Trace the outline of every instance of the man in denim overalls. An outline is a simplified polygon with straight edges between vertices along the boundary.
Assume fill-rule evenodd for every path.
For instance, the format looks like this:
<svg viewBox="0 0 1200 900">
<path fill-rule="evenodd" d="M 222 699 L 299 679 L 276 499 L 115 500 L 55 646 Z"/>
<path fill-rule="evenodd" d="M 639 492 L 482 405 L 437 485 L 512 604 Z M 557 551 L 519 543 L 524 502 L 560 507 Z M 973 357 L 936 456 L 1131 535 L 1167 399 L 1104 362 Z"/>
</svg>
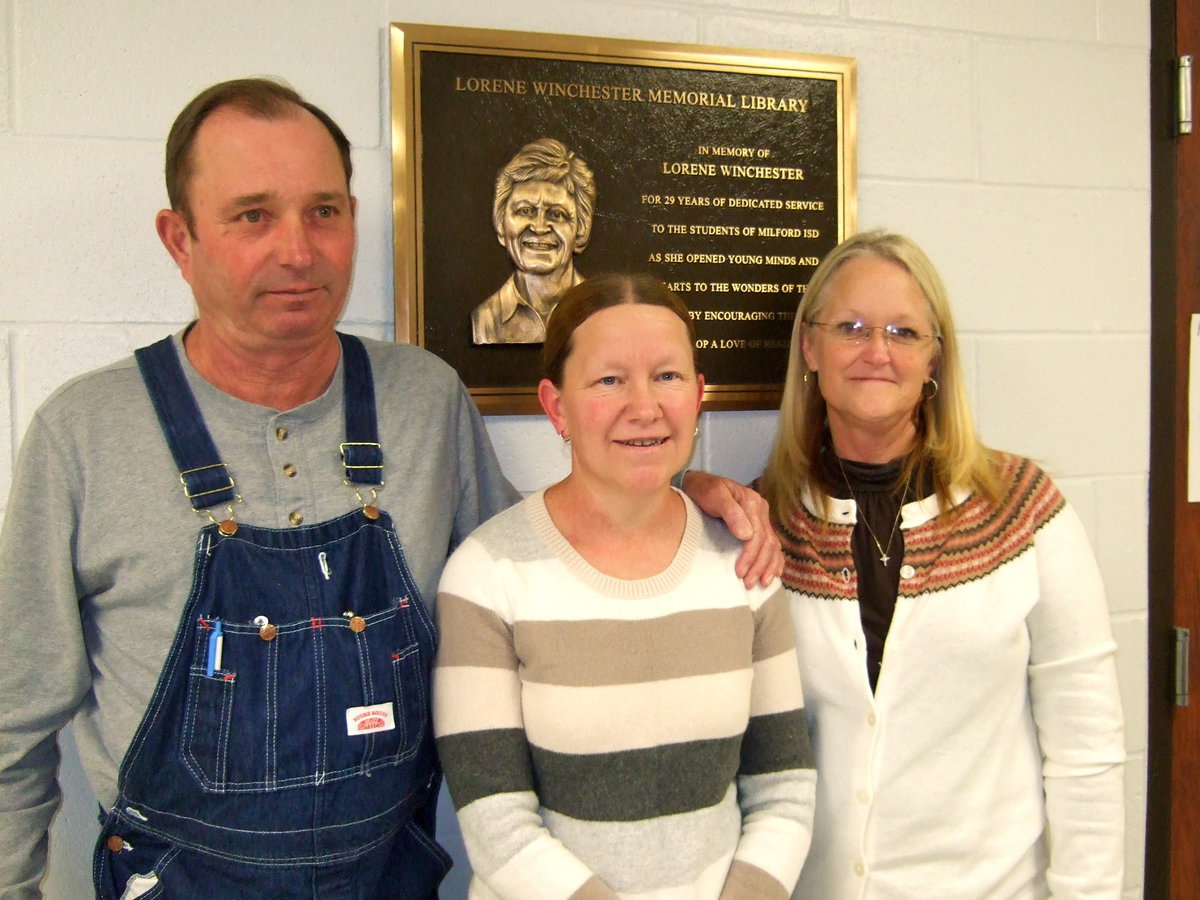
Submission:
<svg viewBox="0 0 1200 900">
<path fill-rule="evenodd" d="M 158 213 L 157 232 L 195 294 L 197 317 L 188 327 L 127 359 L 70 381 L 37 411 L 23 442 L 0 542 L 0 837 L 0 895 L 38 898 L 50 818 L 58 805 L 56 733 L 72 721 L 81 760 L 104 810 L 93 864 L 99 898 L 426 898 L 434 896 L 450 861 L 433 839 L 438 773 L 429 724 L 429 673 L 436 641 L 428 610 L 446 554 L 475 527 L 518 497 L 500 471 L 475 405 L 450 367 L 416 347 L 355 338 L 334 331 L 348 293 L 355 243 L 349 143 L 330 117 L 278 82 L 249 79 L 219 84 L 198 95 L 179 115 L 166 144 L 169 209 Z M 732 484 L 698 477 L 701 505 L 751 536 L 739 569 L 749 580 L 777 574 L 781 560 L 762 505 Z"/>
<path fill-rule="evenodd" d="M 185 107 L 168 138 L 167 171 L 171 208 L 157 215 L 158 234 L 192 289 L 199 315 L 189 327 L 125 361 L 65 385 L 35 418 L 15 483 L 0 558 L 0 648 L 8 691 L 0 717 L 0 831 L 13 840 L 0 873 L 0 894 L 36 897 L 47 822 L 57 802 L 55 733 L 73 716 L 83 762 L 104 808 L 93 873 L 98 897 L 333 898 L 429 898 L 451 862 L 433 838 L 439 776 L 428 724 L 429 673 L 436 641 L 427 605 L 449 547 L 518 496 L 499 470 L 478 415 L 453 371 L 417 348 L 359 339 L 334 332 L 348 293 L 356 241 L 349 142 L 329 117 L 277 82 L 253 79 L 215 85 Z"/>
</svg>

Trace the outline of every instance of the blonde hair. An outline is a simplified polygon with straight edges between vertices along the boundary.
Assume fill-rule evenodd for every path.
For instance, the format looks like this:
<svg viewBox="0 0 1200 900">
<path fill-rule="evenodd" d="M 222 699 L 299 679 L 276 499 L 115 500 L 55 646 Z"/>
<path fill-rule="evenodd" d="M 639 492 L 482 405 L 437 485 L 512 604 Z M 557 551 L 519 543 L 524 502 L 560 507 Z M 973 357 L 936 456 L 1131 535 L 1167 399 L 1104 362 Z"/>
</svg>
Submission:
<svg viewBox="0 0 1200 900">
<path fill-rule="evenodd" d="M 818 495 L 832 493 L 835 485 L 828 483 L 819 459 L 826 442 L 827 408 L 815 377 L 805 379 L 809 372 L 801 349 L 806 325 L 817 320 L 829 297 L 829 282 L 845 261 L 870 255 L 900 264 L 911 276 L 929 304 L 938 343 L 933 374 L 938 390 L 915 407 L 916 443 L 900 473 L 900 482 L 928 477 L 944 510 L 951 507 L 951 487 L 981 492 L 994 502 L 999 499 L 1000 489 L 992 451 L 982 444 L 974 428 L 963 382 L 959 350 L 946 290 L 933 264 L 915 242 L 905 236 L 880 229 L 855 234 L 834 248 L 815 270 L 796 315 L 790 343 L 788 365 L 776 435 L 763 480 L 764 493 L 777 520 L 783 522 L 800 501 L 805 487 L 815 487 Z"/>
</svg>

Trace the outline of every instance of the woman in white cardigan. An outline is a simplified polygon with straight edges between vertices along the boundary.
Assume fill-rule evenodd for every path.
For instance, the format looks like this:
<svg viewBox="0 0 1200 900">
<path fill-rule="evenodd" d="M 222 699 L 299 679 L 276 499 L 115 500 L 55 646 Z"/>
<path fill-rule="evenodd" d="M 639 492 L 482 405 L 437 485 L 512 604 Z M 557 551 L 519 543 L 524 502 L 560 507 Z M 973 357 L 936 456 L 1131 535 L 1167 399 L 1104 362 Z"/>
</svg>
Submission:
<svg viewBox="0 0 1200 900">
<path fill-rule="evenodd" d="M 817 268 L 798 312 L 777 436 L 762 483 L 784 545 L 788 587 L 819 778 L 813 844 L 794 896 L 810 898 L 1119 898 L 1123 855 L 1123 729 L 1107 606 L 1097 567 L 1080 520 L 1049 478 L 1033 462 L 983 447 L 970 420 L 951 315 L 942 281 L 921 249 L 904 236 L 877 231 L 852 236 Z"/>
</svg>

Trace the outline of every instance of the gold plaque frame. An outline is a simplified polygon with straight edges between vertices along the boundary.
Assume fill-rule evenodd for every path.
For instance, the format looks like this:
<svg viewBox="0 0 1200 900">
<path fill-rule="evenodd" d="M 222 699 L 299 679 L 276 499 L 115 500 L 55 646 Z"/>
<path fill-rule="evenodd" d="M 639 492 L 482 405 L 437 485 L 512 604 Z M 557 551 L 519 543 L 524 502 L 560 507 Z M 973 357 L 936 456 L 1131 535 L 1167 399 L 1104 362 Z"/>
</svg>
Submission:
<svg viewBox="0 0 1200 900">
<path fill-rule="evenodd" d="M 590 242 L 573 257 L 580 277 L 604 271 L 648 271 L 674 287 L 693 311 L 701 369 L 707 377 L 703 409 L 760 409 L 778 406 L 793 316 L 816 261 L 854 230 L 856 214 L 856 62 L 851 58 L 395 23 L 391 27 L 391 102 L 396 339 L 424 346 L 452 363 L 484 414 L 537 413 L 540 343 L 478 343 L 471 312 L 502 296 L 497 287 L 513 285 L 515 265 L 492 223 L 496 174 L 530 141 L 552 137 L 585 161 L 596 177 Z"/>
</svg>

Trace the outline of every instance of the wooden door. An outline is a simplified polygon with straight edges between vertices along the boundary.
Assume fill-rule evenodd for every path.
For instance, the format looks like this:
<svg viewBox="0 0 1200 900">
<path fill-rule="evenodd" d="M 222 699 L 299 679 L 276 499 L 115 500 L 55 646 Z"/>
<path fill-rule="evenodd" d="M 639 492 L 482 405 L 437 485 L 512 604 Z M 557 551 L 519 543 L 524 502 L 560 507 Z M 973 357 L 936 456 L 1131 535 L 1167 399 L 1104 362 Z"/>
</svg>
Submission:
<svg viewBox="0 0 1200 900">
<path fill-rule="evenodd" d="M 1200 803 L 1200 503 L 1187 503 L 1188 393 L 1192 314 L 1200 314 L 1200 122 L 1194 122 L 1192 134 L 1180 134 L 1177 126 L 1180 90 L 1178 59 L 1191 53 L 1194 71 L 1200 68 L 1200 0 L 1152 0 L 1151 101 L 1152 207 L 1151 436 L 1149 575 L 1150 675 L 1145 898 L 1200 898 L 1200 832 L 1195 826 Z M 1184 685 L 1175 683 L 1176 627 L 1189 628 L 1193 663 Z M 1188 706 L 1178 706 L 1176 696 L 1179 687 L 1187 687 Z"/>
<path fill-rule="evenodd" d="M 1177 473 L 1176 493 L 1183 501 L 1176 505 L 1175 553 L 1176 557 L 1174 625 L 1190 629 L 1192 656 L 1200 657 L 1200 555 L 1200 503 L 1186 503 L 1188 420 L 1184 407 L 1187 403 L 1192 315 L 1200 313 L 1200 125 L 1193 123 L 1193 133 L 1176 137 L 1176 200 L 1175 297 L 1178 346 L 1177 409 L 1181 409 L 1176 444 Z M 1172 751 L 1171 898 L 1200 898 L 1200 836 L 1196 829 L 1196 811 L 1200 809 L 1200 666 L 1189 666 L 1189 706 L 1172 705 Z M 1194 71 L 1200 64 L 1200 7 L 1198 0 L 1176 0 L 1176 56 L 1192 54 Z"/>
</svg>

